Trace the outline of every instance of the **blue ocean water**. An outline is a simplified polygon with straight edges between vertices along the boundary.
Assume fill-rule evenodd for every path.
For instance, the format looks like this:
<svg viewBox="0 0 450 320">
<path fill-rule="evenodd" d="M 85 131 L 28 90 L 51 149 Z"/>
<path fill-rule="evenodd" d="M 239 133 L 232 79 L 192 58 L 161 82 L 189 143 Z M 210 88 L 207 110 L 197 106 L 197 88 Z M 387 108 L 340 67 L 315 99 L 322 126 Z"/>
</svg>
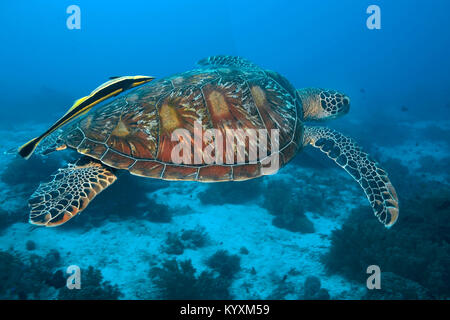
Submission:
<svg viewBox="0 0 450 320">
<path fill-rule="evenodd" d="M 0 282 L 0 299 L 202 299 L 448 299 L 450 295 L 449 203 L 450 83 L 450 33 L 446 20 L 450 7 L 449 1 L 398 0 L 394 1 L 200 1 L 3 1 L 0 5 L 0 29 L 2 76 L 0 80 L 2 165 L 0 169 L 0 270 L 8 278 Z M 387 171 L 398 195 L 400 206 L 399 220 L 392 228 L 386 230 L 375 218 L 363 191 L 355 180 L 318 150 L 306 148 L 276 174 L 248 181 L 211 184 L 146 179 L 121 173 L 117 182 L 96 198 L 87 209 L 62 226 L 56 228 L 32 227 L 28 222 L 28 199 L 41 182 L 50 181 L 50 174 L 79 158 L 76 152 L 67 150 L 46 156 L 34 155 L 26 161 L 10 151 L 41 133 L 66 112 L 75 100 L 86 95 L 113 76 L 150 75 L 160 79 L 195 68 L 200 59 L 216 55 L 242 56 L 260 67 L 280 72 L 296 88 L 315 87 L 337 89 L 351 98 L 350 112 L 342 118 L 319 123 L 351 137 Z M 79 291 L 66 289 L 67 268 L 72 265 L 80 267 L 83 286 Z M 367 289 L 367 268 L 375 264 L 381 271 L 381 289 Z M 77 5 L 80 11 L 80 29 L 69 29 L 67 7 Z M 380 29 L 368 29 L 367 21 L 373 13 L 365 12 L 373 4 L 380 9 Z"/>
</svg>

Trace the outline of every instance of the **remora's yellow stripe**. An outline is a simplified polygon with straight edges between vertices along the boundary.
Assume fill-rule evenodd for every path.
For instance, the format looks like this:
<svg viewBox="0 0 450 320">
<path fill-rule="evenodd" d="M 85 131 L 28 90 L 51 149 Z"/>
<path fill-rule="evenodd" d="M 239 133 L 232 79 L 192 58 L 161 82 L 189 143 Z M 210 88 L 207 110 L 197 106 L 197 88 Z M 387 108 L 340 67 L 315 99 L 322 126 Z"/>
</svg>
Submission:
<svg viewBox="0 0 450 320">
<path fill-rule="evenodd" d="M 82 113 L 89 110 L 90 109 L 95 105 L 101 102 L 122 91 L 124 89 L 119 89 L 95 101 L 88 105 L 83 107 L 73 115 L 70 117 L 66 119 L 57 127 L 54 130 L 62 126 L 68 122 Z M 73 110 L 72 107 L 71 110 Z"/>
<path fill-rule="evenodd" d="M 88 99 L 91 95 L 87 96 L 86 96 L 79 99 L 75 101 L 73 105 L 66 113 L 66 114 L 73 110 L 77 107 L 83 102 Z"/>
<path fill-rule="evenodd" d="M 145 80 L 144 81 L 136 82 L 131 85 L 134 87 L 144 83 L 149 82 Z"/>
</svg>

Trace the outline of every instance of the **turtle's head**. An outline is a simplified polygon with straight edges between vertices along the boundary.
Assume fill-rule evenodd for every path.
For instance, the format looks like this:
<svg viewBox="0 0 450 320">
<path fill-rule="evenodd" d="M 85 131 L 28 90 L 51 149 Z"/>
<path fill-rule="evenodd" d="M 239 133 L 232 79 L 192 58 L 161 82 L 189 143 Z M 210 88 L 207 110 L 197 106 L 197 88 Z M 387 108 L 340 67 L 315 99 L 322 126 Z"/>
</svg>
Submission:
<svg viewBox="0 0 450 320">
<path fill-rule="evenodd" d="M 297 93 L 303 105 L 303 117 L 305 121 L 314 120 L 316 121 L 334 119 L 348 113 L 350 106 L 350 98 L 346 95 L 337 91 L 317 88 L 305 88 L 303 89 L 298 89 Z"/>
</svg>

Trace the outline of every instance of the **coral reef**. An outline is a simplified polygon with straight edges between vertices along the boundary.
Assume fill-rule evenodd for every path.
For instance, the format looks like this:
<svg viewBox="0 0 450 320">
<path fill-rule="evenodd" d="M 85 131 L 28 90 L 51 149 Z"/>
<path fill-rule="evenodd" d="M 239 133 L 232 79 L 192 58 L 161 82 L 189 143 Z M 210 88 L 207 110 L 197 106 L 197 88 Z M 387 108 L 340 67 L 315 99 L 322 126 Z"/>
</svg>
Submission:
<svg viewBox="0 0 450 320">
<path fill-rule="evenodd" d="M 247 255 L 249 254 L 249 250 L 245 247 L 241 247 L 239 253 L 243 255 Z"/>
<path fill-rule="evenodd" d="M 57 157 L 49 157 L 33 156 L 29 159 L 25 160 L 17 156 L 7 165 L 0 175 L 1 180 L 17 192 L 22 192 L 28 194 L 28 196 L 38 187 L 40 182 L 46 179 L 58 169 L 61 165 L 61 159 Z"/>
<path fill-rule="evenodd" d="M 10 210 L 4 210 L 0 208 L 0 235 L 3 230 L 4 230 L 10 225 L 19 221 L 26 221 L 27 217 L 23 214 L 19 214 L 18 212 L 8 211 Z"/>
<path fill-rule="evenodd" d="M 307 276 L 302 286 L 295 278 L 300 273 L 294 269 L 291 269 L 288 273 L 281 277 L 277 275 L 273 275 L 272 281 L 274 285 L 274 288 L 271 293 L 267 298 L 273 300 L 291 299 L 310 300 L 329 300 L 330 296 L 328 290 L 324 288 L 322 288 L 320 279 L 315 276 Z M 302 288 L 302 290 L 298 290 L 297 288 Z"/>
<path fill-rule="evenodd" d="M 330 296 L 327 290 L 321 287 L 321 282 L 319 278 L 314 276 L 309 276 L 305 279 L 304 286 L 303 295 L 303 299 L 308 300 L 329 300 Z"/>
<path fill-rule="evenodd" d="M 172 210 L 166 205 L 160 204 L 156 202 L 153 198 L 147 200 L 146 207 L 150 209 L 144 212 L 142 216 L 149 221 L 153 222 L 162 223 L 167 223 L 171 221 L 172 219 Z"/>
<path fill-rule="evenodd" d="M 46 254 L 45 259 L 46 263 L 49 268 L 53 268 L 58 266 L 60 262 L 61 259 L 60 254 L 57 250 L 53 249 L 52 249 Z"/>
<path fill-rule="evenodd" d="M 286 182 L 278 181 L 274 181 L 271 186 L 270 191 L 268 188 L 264 193 L 264 198 L 263 207 L 267 209 L 269 213 L 275 216 L 271 223 L 275 226 L 294 232 L 307 233 L 312 233 L 315 231 L 312 223 L 305 215 L 305 210 L 303 204 L 298 195 L 294 194 L 291 187 Z"/>
<path fill-rule="evenodd" d="M 22 273 L 21 271 L 25 269 L 25 265 L 16 254 L 4 251 L 0 251 L 0 299 L 27 299 L 27 288 L 24 287 L 21 282 Z M 20 289 L 15 289 L 18 287 Z"/>
<path fill-rule="evenodd" d="M 432 297 L 428 290 L 416 282 L 409 280 L 390 272 L 381 272 L 381 289 L 377 289 L 367 290 L 367 292 L 362 299 L 369 300 L 422 300 L 431 299 Z"/>
<path fill-rule="evenodd" d="M 0 251 L 0 299 L 49 299 L 57 297 L 59 299 L 118 299 L 121 295 L 119 288 L 102 279 L 101 271 L 90 267 L 82 274 L 82 288 L 79 290 L 74 289 L 70 291 L 66 286 L 66 278 L 60 266 L 60 256 L 59 252 L 55 250 L 51 250 L 43 257 L 33 254 L 26 256 L 22 256 L 14 251 Z"/>
<path fill-rule="evenodd" d="M 294 232 L 307 233 L 314 233 L 315 231 L 314 227 L 312 223 L 304 214 L 299 208 L 297 204 L 291 202 L 284 207 L 282 212 L 273 219 L 272 223 L 274 226 Z"/>
<path fill-rule="evenodd" d="M 90 299 L 95 300 L 115 300 L 119 299 L 122 295 L 117 285 L 113 285 L 107 281 L 103 281 L 103 277 L 101 271 L 91 266 L 90 265 L 86 271 L 81 270 L 81 289 L 68 289 L 67 287 L 63 287 L 59 292 L 58 297 L 59 300 L 86 300 Z"/>
<path fill-rule="evenodd" d="M 32 251 L 36 249 L 36 243 L 34 241 L 30 240 L 29 239 L 26 243 L 26 248 L 28 251 Z"/>
<path fill-rule="evenodd" d="M 404 165 L 398 159 L 389 158 L 383 162 L 383 167 L 389 174 L 389 178 L 395 187 L 399 197 L 411 197 L 415 193 L 417 189 L 417 185 L 412 185 L 410 182 L 413 177 L 411 175 L 408 167 Z"/>
<path fill-rule="evenodd" d="M 282 210 L 282 206 L 291 200 L 293 196 L 293 191 L 291 186 L 287 182 L 280 180 L 275 180 L 270 182 L 270 188 L 265 189 L 263 195 L 263 207 L 268 210 L 271 214 L 275 215 Z"/>
<path fill-rule="evenodd" d="M 192 264 L 191 260 L 187 260 L 179 262 L 175 259 L 164 260 L 162 267 L 154 267 L 150 270 L 149 274 L 158 290 L 159 298 L 166 299 L 191 299 L 195 300 L 202 299 L 230 299 L 231 297 L 229 292 L 230 280 L 220 276 L 216 276 L 210 271 L 204 271 L 197 276 L 196 271 Z"/>
<path fill-rule="evenodd" d="M 162 251 L 169 254 L 180 255 L 183 253 L 185 248 L 178 234 L 169 232 L 168 234 L 167 232 L 167 237 L 164 244 L 162 248 Z"/>
<path fill-rule="evenodd" d="M 206 232 L 204 227 L 198 226 L 196 228 L 182 231 L 181 234 L 168 232 L 165 243 L 162 249 L 165 253 L 179 255 L 183 253 L 185 249 L 192 249 L 201 248 L 207 245 L 209 240 L 209 236 Z"/>
<path fill-rule="evenodd" d="M 195 249 L 196 248 L 201 248 L 207 245 L 208 241 L 209 241 L 209 237 L 204 226 L 198 226 L 194 229 L 184 230 L 182 233 L 180 238 L 185 248 Z"/>
<path fill-rule="evenodd" d="M 276 282 L 275 287 L 267 298 L 269 300 L 281 300 L 285 299 L 290 296 L 290 297 L 295 298 L 296 288 L 295 284 L 293 282 L 289 281 L 286 280 L 286 276 L 281 279 L 274 279 L 274 282 Z"/>
<path fill-rule="evenodd" d="M 362 207 L 354 209 L 349 218 L 340 229 L 334 231 L 331 238 L 331 247 L 329 253 L 324 256 L 323 260 L 329 271 L 342 274 L 350 279 L 365 282 L 367 276 L 366 271 L 367 266 L 374 264 L 380 266 L 382 272 L 391 272 L 400 277 L 416 282 L 428 290 L 434 298 L 443 298 L 448 299 L 450 295 L 450 213 L 450 187 L 421 181 L 415 179 L 418 185 L 426 185 L 423 189 L 411 192 L 417 196 L 407 198 L 403 197 L 401 204 L 402 215 L 396 225 L 388 231 L 374 219 L 370 208 Z"/>
<path fill-rule="evenodd" d="M 207 259 L 206 264 L 209 267 L 213 270 L 217 272 L 223 277 L 228 279 L 232 279 L 235 275 L 241 269 L 240 262 L 240 256 L 230 254 L 227 250 L 217 250 L 212 256 Z"/>
<path fill-rule="evenodd" d="M 1 202 L 3 209 L 0 209 L 0 231 L 17 222 L 26 222 L 28 219 L 28 210 L 27 201 L 29 197 L 37 188 L 42 180 L 47 178 L 60 167 L 61 159 L 57 157 L 45 158 L 37 156 L 32 156 L 28 161 L 16 156 L 6 165 L 0 173 L 0 180 L 6 185 L 1 185 L 8 193 L 6 199 Z"/>
<path fill-rule="evenodd" d="M 37 299 L 48 298 L 45 292 L 51 287 L 55 287 L 55 278 L 54 271 L 57 266 L 59 261 L 55 260 L 55 252 L 52 252 L 43 257 L 34 254 L 24 257 L 13 251 L 0 251 L 0 299 Z"/>
</svg>

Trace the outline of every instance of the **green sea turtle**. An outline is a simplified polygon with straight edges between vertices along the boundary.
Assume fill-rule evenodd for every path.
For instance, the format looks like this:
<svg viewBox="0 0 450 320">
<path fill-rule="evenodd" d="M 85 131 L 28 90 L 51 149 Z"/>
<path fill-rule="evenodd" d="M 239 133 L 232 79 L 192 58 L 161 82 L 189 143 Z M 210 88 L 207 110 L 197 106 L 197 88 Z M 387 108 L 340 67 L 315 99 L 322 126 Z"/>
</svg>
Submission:
<svg viewBox="0 0 450 320">
<path fill-rule="evenodd" d="M 334 119 L 349 112 L 350 98 L 338 91 L 313 88 L 296 89 L 282 76 L 275 72 L 263 69 L 249 61 L 238 57 L 226 56 L 213 56 L 198 62 L 200 68 L 148 83 L 101 106 L 63 128 L 52 150 L 61 150 L 66 147 L 74 149 L 84 156 L 75 163 L 57 171 L 49 182 L 41 184 L 29 199 L 31 223 L 50 227 L 61 225 L 82 211 L 92 199 L 115 181 L 119 170 L 127 170 L 134 175 L 169 180 L 185 180 L 205 182 L 236 181 L 250 179 L 275 172 L 287 163 L 306 146 L 318 148 L 348 172 L 361 186 L 367 196 L 377 218 L 387 227 L 392 226 L 397 219 L 399 211 L 397 195 L 385 171 L 349 138 L 334 130 L 325 127 L 309 126 L 306 122 Z M 220 154 L 221 147 L 227 147 L 222 138 L 230 132 L 235 134 L 232 146 Z M 266 146 L 264 152 L 252 153 L 256 143 L 247 132 L 258 132 L 257 144 Z M 200 135 L 200 142 L 196 140 L 196 129 L 202 133 L 214 132 L 207 137 Z M 208 149 L 210 157 L 195 157 Z M 177 131 L 182 133 L 175 140 L 173 134 Z M 273 170 L 272 166 L 277 160 L 279 165 Z M 264 132 L 274 134 L 263 137 Z M 174 159 L 174 154 L 183 159 Z"/>
</svg>

